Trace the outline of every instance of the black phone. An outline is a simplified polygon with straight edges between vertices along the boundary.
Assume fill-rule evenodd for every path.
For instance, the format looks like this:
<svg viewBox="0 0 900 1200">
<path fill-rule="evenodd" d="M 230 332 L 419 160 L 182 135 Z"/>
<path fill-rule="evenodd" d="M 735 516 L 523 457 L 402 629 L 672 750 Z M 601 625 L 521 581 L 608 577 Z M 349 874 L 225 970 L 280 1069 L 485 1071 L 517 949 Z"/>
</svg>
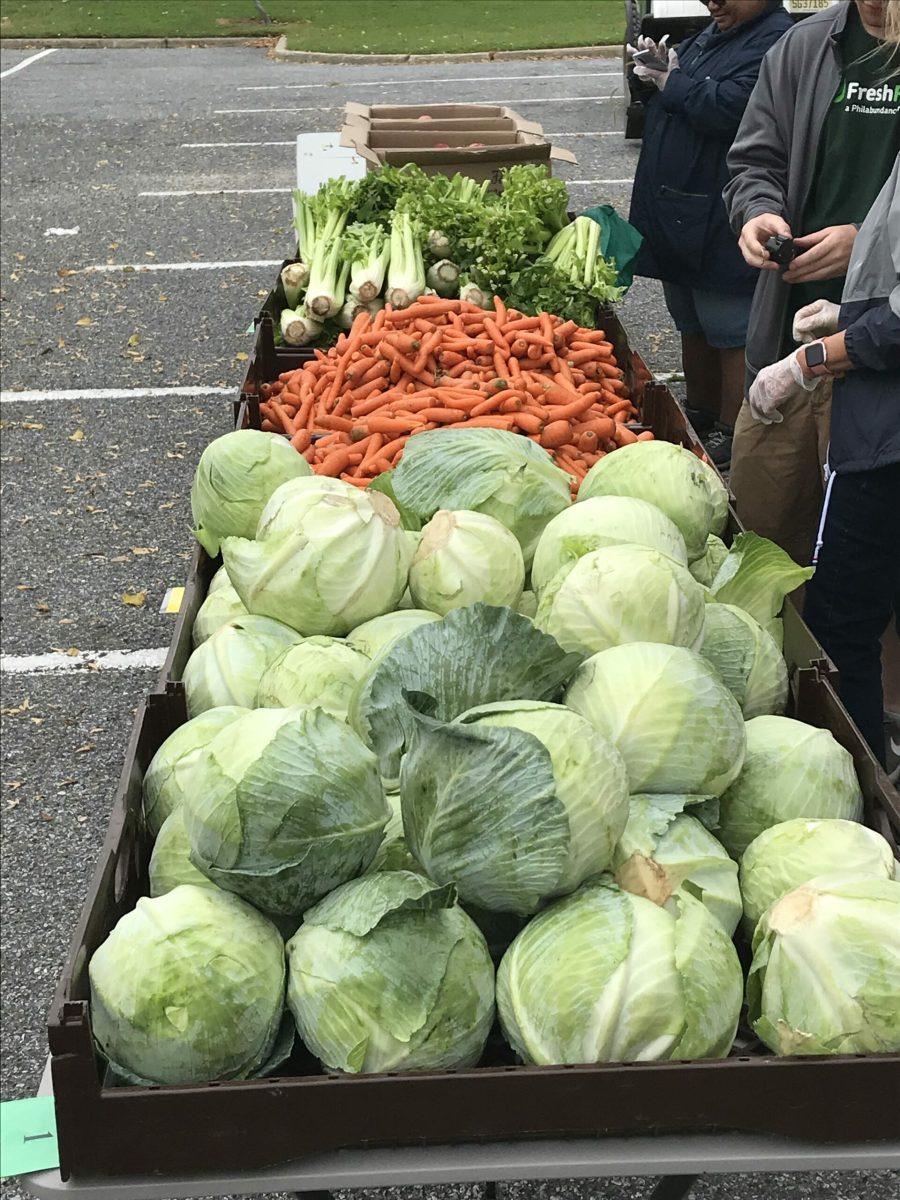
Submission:
<svg viewBox="0 0 900 1200">
<path fill-rule="evenodd" d="M 652 50 L 637 51 L 633 56 L 633 62 L 647 67 L 654 70 L 665 71 L 668 69 L 668 59 L 661 58 Z"/>
<path fill-rule="evenodd" d="M 772 260 L 780 266 L 787 267 L 797 256 L 799 252 L 795 246 L 793 238 L 783 235 L 773 235 L 764 244 Z"/>
</svg>

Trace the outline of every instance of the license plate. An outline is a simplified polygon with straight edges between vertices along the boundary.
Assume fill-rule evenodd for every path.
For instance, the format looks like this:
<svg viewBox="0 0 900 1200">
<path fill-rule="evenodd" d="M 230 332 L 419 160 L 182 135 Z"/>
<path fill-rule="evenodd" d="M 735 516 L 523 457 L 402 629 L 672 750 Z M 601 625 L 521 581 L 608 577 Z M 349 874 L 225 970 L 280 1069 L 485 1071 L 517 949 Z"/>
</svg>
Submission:
<svg viewBox="0 0 900 1200">
<path fill-rule="evenodd" d="M 833 0 L 789 0 L 788 7 L 790 12 L 799 14 L 810 13 L 828 8 Z"/>
</svg>

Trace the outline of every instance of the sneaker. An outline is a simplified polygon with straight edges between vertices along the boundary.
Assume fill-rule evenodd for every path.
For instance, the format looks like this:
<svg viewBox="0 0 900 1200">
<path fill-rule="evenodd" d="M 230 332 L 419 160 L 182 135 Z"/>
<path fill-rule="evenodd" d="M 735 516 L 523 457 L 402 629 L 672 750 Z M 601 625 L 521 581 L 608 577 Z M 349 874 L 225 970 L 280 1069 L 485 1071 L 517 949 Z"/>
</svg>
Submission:
<svg viewBox="0 0 900 1200">
<path fill-rule="evenodd" d="M 709 457 L 716 467 L 722 470 L 726 469 L 730 466 L 733 441 L 733 430 L 717 423 L 714 429 L 704 438 L 704 445 Z"/>
<path fill-rule="evenodd" d="M 697 433 L 702 434 L 710 432 L 714 427 L 716 423 L 716 418 L 714 414 L 706 410 L 684 405 L 683 410 L 687 418 Z"/>
</svg>

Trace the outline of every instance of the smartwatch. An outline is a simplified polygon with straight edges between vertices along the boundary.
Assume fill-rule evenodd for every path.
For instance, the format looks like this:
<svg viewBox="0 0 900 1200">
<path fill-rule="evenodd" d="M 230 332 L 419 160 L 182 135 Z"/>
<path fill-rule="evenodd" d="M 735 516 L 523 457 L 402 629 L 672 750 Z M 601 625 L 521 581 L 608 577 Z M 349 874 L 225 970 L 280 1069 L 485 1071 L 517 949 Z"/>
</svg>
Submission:
<svg viewBox="0 0 900 1200">
<path fill-rule="evenodd" d="M 827 365 L 827 350 L 823 341 L 817 341 L 806 345 L 804 354 L 807 371 L 814 377 L 830 376 L 831 373 Z"/>
</svg>

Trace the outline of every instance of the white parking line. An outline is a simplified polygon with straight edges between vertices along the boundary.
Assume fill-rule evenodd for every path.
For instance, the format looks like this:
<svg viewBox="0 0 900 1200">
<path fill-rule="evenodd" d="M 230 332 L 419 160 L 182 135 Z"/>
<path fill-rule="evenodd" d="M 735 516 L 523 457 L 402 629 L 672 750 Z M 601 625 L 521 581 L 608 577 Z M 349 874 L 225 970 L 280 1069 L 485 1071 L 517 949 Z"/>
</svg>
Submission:
<svg viewBox="0 0 900 1200">
<path fill-rule="evenodd" d="M 213 110 L 213 115 L 226 115 L 280 113 L 318 112 L 338 111 L 343 105 L 318 106 L 246 108 Z M 522 106 L 553 103 L 566 103 L 584 101 L 603 101 L 621 98 L 622 92 L 612 92 L 605 95 L 567 96 L 544 98 L 523 97 L 512 102 Z M 492 103 L 495 101 L 466 97 L 466 103 Z"/>
<path fill-rule="evenodd" d="M 558 73 L 532 75 L 520 74 L 503 76 L 487 75 L 468 77 L 421 79 L 412 77 L 401 79 L 374 81 L 366 80 L 344 81 L 337 85 L 341 87 L 366 87 L 401 86 L 408 89 L 411 83 L 417 86 L 446 83 L 455 84 L 466 82 L 481 82 L 490 83 L 504 81 L 513 81 L 530 82 L 536 79 L 551 79 L 556 80 L 580 78 L 621 78 L 621 72 L 604 73 L 592 72 L 556 72 Z M 298 90 L 316 88 L 331 88 L 336 86 L 333 81 L 315 83 L 241 86 L 233 90 L 240 91 L 277 90 Z"/>
<path fill-rule="evenodd" d="M 137 193 L 141 197 L 175 197 L 250 194 L 289 194 L 293 189 L 289 187 L 276 187 L 274 188 L 254 188 L 183 190 L 148 191 Z"/>
<path fill-rule="evenodd" d="M 240 142 L 187 143 L 182 143 L 180 148 L 244 148 L 262 146 L 270 146 L 279 147 L 294 146 L 296 141 L 244 141 Z"/>
<path fill-rule="evenodd" d="M 161 263 L 99 264 L 67 271 L 66 275 L 74 275 L 92 273 L 113 273 L 118 272 L 141 273 L 167 271 L 181 271 L 258 268 L 264 267 L 279 266 L 283 260 L 196 261 Z M 171 193 L 175 195 L 186 195 L 195 193 Z"/>
<path fill-rule="evenodd" d="M 5 390 L 0 391 L 0 404 L 19 403 L 36 403 L 48 401 L 78 402 L 166 397 L 194 397 L 223 395 L 236 396 L 236 387 L 204 386 L 174 386 L 170 387 L 135 388 L 68 389 L 42 391 L 36 390 L 25 390 L 21 391 Z"/>
<path fill-rule="evenodd" d="M 133 651 L 114 650 L 102 651 L 81 651 L 73 655 L 58 652 L 43 654 L 18 656 L 10 655 L 0 655 L 0 674 L 51 674 L 94 671 L 106 669 L 117 670 L 138 670 L 157 669 L 162 666 L 168 651 L 167 646 Z"/>
<path fill-rule="evenodd" d="M 31 64 L 42 58 L 55 52 L 55 48 L 47 48 L 21 61 L 17 64 L 0 73 L 0 79 L 4 79 L 13 74 L 24 69 Z"/>
</svg>

